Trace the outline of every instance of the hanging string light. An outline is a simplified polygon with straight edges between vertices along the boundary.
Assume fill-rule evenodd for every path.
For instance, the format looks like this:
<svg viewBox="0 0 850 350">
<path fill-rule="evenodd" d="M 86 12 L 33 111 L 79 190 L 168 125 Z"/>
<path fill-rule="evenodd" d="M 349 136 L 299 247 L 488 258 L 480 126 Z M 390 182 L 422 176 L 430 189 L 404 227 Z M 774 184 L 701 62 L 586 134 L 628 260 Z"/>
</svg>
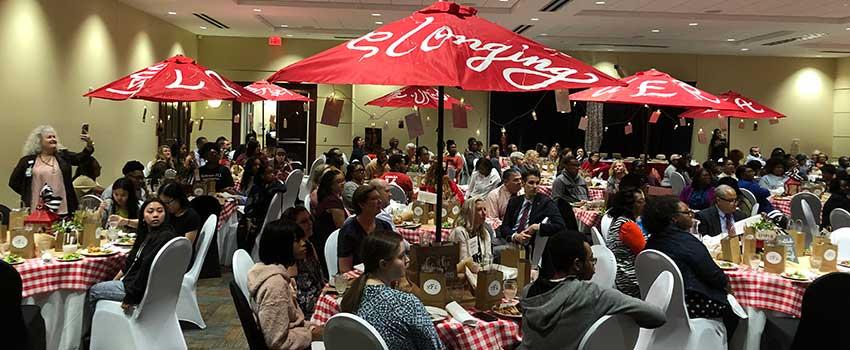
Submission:
<svg viewBox="0 0 850 350">
<path fill-rule="evenodd" d="M 533 110 L 531 114 L 532 115 L 532 119 L 535 121 L 537 121 L 537 116 L 536 111 Z"/>
</svg>

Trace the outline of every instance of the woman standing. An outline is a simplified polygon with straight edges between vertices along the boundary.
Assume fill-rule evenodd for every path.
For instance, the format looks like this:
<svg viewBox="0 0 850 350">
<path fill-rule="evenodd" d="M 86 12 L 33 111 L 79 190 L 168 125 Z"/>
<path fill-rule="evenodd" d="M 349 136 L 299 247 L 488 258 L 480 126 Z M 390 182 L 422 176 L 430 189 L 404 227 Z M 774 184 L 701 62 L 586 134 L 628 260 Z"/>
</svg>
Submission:
<svg viewBox="0 0 850 350">
<path fill-rule="evenodd" d="M 107 200 L 103 201 L 99 210 L 102 217 L 102 226 L 106 226 L 110 222 L 116 222 L 118 227 L 128 227 L 135 229 L 138 225 L 139 205 L 140 201 L 137 196 L 137 192 L 133 182 L 125 177 L 115 181 L 112 186 L 112 196 Z"/>
<path fill-rule="evenodd" d="M 316 302 L 320 296 L 323 288 L 327 282 L 327 275 L 325 261 L 320 261 L 316 247 L 312 244 L 311 239 L 313 232 L 313 219 L 309 212 L 302 206 L 295 206 L 287 209 L 282 215 L 282 219 L 293 223 L 299 226 L 304 233 L 303 237 L 299 236 L 297 239 L 304 242 L 307 254 L 302 258 L 297 258 L 294 267 L 290 269 L 295 277 L 297 288 L 297 300 L 300 307 L 304 313 L 306 319 L 310 319 L 314 310 Z M 324 251 L 324 246 L 318 248 Z"/>
<path fill-rule="evenodd" d="M 701 210 L 706 209 L 714 205 L 715 200 L 714 187 L 712 184 L 713 176 L 705 169 L 700 167 L 695 174 L 694 180 L 691 184 L 686 186 L 681 192 L 679 196 L 680 200 L 688 204 L 689 207 L 696 210 Z"/>
<path fill-rule="evenodd" d="M 422 350 L 441 349 L 442 346 L 430 317 L 419 299 L 412 294 L 393 289 L 392 285 L 404 279 L 406 266 L 409 261 L 400 236 L 390 232 L 380 232 L 368 236 L 363 240 L 362 251 L 365 272 L 355 280 L 343 297 L 340 307 L 341 312 L 354 313 L 376 328 L 389 349 L 399 350 L 414 349 Z"/>
<path fill-rule="evenodd" d="M 387 231 L 392 232 L 392 228 L 387 221 L 375 219 L 381 211 L 382 200 L 377 188 L 371 185 L 365 185 L 358 188 L 354 193 L 352 202 L 356 215 L 353 220 L 347 220 L 340 229 L 337 248 L 339 273 L 345 273 L 353 270 L 353 267 L 363 262 L 365 258 L 361 253 L 360 247 L 366 237 L 377 231 Z"/>
<path fill-rule="evenodd" d="M 347 210 L 351 211 L 353 207 L 351 201 L 354 193 L 358 187 L 364 184 L 365 178 L 365 168 L 361 162 L 354 162 L 348 165 L 345 177 L 346 182 L 343 193 L 343 202 Z"/>
<path fill-rule="evenodd" d="M 478 160 L 475 166 L 475 171 L 471 176 L 468 185 L 468 189 L 465 198 L 468 199 L 474 196 L 484 197 L 491 191 L 497 188 L 501 184 L 501 179 L 498 173 L 487 159 L 481 159 Z"/>
<path fill-rule="evenodd" d="M 623 161 L 621 160 L 614 161 L 609 170 L 609 176 L 607 182 L 607 195 L 612 195 L 618 191 L 620 182 L 624 176 L 628 174 L 628 171 Z"/>
<path fill-rule="evenodd" d="M 70 152 L 60 144 L 55 131 L 52 126 L 42 125 L 35 128 L 28 137 L 23 147 L 23 155 L 12 172 L 9 182 L 9 187 L 21 196 L 21 200 L 25 206 L 33 208 L 37 206 L 42 188 L 48 184 L 53 190 L 54 195 L 61 197 L 61 202 L 56 214 L 64 215 L 75 212 L 78 208 L 78 201 L 72 183 L 71 166 L 78 166 L 83 161 L 88 159 L 94 151 L 94 145 L 91 138 L 88 134 L 83 134 L 79 137 L 86 142 L 86 147 L 79 153 Z"/>
<path fill-rule="evenodd" d="M 465 202 L 461 208 L 460 215 L 455 223 L 455 227 L 451 232 L 449 239 L 450 242 L 458 243 L 460 247 L 458 270 L 462 274 L 467 266 L 473 273 L 477 273 L 480 269 L 481 263 L 493 261 L 492 240 L 493 229 L 485 222 L 486 212 L 484 201 L 482 197 L 473 197 Z"/>
<path fill-rule="evenodd" d="M 164 176 L 167 169 L 175 169 L 175 165 L 173 160 L 170 146 L 166 145 L 161 145 L 158 149 L 156 157 L 149 165 L 148 177 L 151 181 L 152 186 L 158 186 L 161 180 Z"/>
<path fill-rule="evenodd" d="M 617 289 L 625 294 L 637 298 L 641 297 L 637 281 L 634 262 L 637 255 L 643 250 L 646 243 L 645 235 L 636 221 L 641 214 L 646 203 L 644 195 L 640 189 L 630 188 L 616 193 L 611 199 L 612 205 L 608 215 L 615 219 L 609 228 L 605 245 L 611 249 L 616 259 L 617 265 L 617 270 L 615 284 Z"/>
<path fill-rule="evenodd" d="M 367 153 L 364 147 L 365 146 L 365 142 L 362 137 L 356 135 L 352 141 L 352 150 L 351 157 L 349 161 L 352 162 L 355 160 L 363 162 L 363 157 L 367 155 Z"/>
<path fill-rule="evenodd" d="M 717 161 L 722 158 L 726 158 L 726 150 L 728 143 L 724 134 L 720 129 L 714 129 L 710 142 L 710 160 Z"/>
</svg>

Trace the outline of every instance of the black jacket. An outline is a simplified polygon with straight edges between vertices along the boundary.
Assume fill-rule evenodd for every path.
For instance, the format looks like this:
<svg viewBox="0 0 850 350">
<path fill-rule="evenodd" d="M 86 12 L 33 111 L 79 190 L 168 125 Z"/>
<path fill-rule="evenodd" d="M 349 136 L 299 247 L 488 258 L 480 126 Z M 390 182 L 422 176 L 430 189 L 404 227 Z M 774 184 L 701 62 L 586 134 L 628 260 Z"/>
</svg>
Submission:
<svg viewBox="0 0 850 350">
<path fill-rule="evenodd" d="M 680 230 L 672 225 L 663 232 L 651 235 L 644 249 L 652 249 L 660 251 L 670 257 L 680 270 L 685 290 L 699 293 L 714 301 L 727 306 L 726 288 L 729 282 L 726 275 L 713 260 L 704 244 L 688 232 Z"/>
<path fill-rule="evenodd" d="M 527 225 L 540 224 L 545 218 L 549 218 L 548 223 L 540 225 L 539 234 L 542 236 L 550 236 L 565 229 L 565 225 L 564 220 L 559 211 L 556 203 L 546 196 L 538 193 L 534 198 L 532 202 L 532 207 L 529 216 Z M 499 236 L 507 241 L 511 241 L 511 237 L 515 232 L 513 230 L 516 225 L 520 211 L 525 200 L 525 196 L 517 196 L 510 199 L 507 205 L 504 218 L 499 229 Z"/>
<path fill-rule="evenodd" d="M 850 211 L 850 199 L 848 199 L 846 195 L 844 195 L 837 193 L 832 193 L 829 198 L 824 204 L 822 210 L 822 214 L 821 227 L 830 227 L 831 225 L 830 215 L 833 210 L 837 208 L 841 208 Z"/>
<path fill-rule="evenodd" d="M 170 224 L 164 224 L 159 227 L 152 230 L 146 233 L 140 232 L 133 247 L 128 254 L 124 267 L 122 270 L 124 274 L 122 279 L 125 295 L 122 303 L 137 305 L 141 302 L 146 290 L 148 278 L 153 261 L 160 250 L 167 242 L 174 238 L 183 235 L 177 233 Z M 185 266 L 180 268 L 185 270 Z"/>
<path fill-rule="evenodd" d="M 722 231 L 721 223 L 719 215 L 719 210 L 716 205 L 714 205 L 706 209 L 699 211 L 696 215 L 696 219 L 700 221 L 698 228 L 699 235 L 718 236 Z M 748 217 L 745 213 L 737 209 L 733 214 L 733 218 L 735 222 L 745 219 Z M 743 232 L 736 232 L 736 234 L 743 234 Z"/>
<path fill-rule="evenodd" d="M 88 159 L 94 151 L 94 148 L 88 146 L 78 153 L 72 152 L 64 149 L 58 151 L 55 155 L 62 174 L 68 212 L 72 213 L 76 211 L 78 207 L 78 203 L 72 182 L 71 166 L 77 166 L 82 162 Z M 37 155 L 28 155 L 21 158 L 12 172 L 9 182 L 9 187 L 21 196 L 21 200 L 29 207 L 34 208 L 37 203 L 32 203 L 32 169 L 35 163 Z"/>
</svg>

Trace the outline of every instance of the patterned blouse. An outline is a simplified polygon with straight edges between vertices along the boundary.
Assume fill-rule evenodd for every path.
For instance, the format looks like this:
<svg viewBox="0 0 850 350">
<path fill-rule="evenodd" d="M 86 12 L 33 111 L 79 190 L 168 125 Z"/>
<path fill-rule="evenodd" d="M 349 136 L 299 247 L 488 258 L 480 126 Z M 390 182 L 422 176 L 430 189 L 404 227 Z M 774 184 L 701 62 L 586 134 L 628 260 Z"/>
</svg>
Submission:
<svg viewBox="0 0 850 350">
<path fill-rule="evenodd" d="M 297 303 L 305 315 L 305 319 L 309 320 L 313 313 L 317 301 L 323 288 L 327 282 L 312 244 L 308 242 L 308 254 L 307 258 L 296 262 L 298 273 L 295 277 L 297 288 Z"/>
<path fill-rule="evenodd" d="M 391 288 L 385 285 L 366 285 L 364 291 L 362 302 L 356 314 L 374 327 L 382 337 L 389 349 L 398 350 L 409 349 L 413 350 L 432 349 L 441 349 L 442 346 L 430 317 L 423 305 L 414 295 Z"/>
<path fill-rule="evenodd" d="M 635 265 L 636 253 L 624 242 L 628 240 L 633 245 L 640 246 L 640 242 L 643 237 L 639 226 L 632 220 L 624 216 L 620 216 L 611 224 L 606 241 L 606 245 L 613 253 L 616 260 L 617 268 L 615 282 L 616 289 L 625 294 L 634 297 L 640 298 L 640 291 L 636 276 Z M 641 237 L 631 237 L 639 234 Z M 642 243 L 645 245 L 645 238 Z"/>
</svg>

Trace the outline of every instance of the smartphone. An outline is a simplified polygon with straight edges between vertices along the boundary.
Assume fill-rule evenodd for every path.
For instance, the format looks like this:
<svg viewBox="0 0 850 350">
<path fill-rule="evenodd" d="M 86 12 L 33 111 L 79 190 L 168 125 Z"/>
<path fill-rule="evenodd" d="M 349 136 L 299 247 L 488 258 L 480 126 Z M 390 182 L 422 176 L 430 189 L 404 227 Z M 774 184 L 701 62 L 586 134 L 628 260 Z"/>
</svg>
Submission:
<svg viewBox="0 0 850 350">
<path fill-rule="evenodd" d="M 81 127 L 81 134 L 86 135 L 89 133 L 89 123 L 83 123 Z"/>
<path fill-rule="evenodd" d="M 499 318 L 491 314 L 485 312 L 479 311 L 472 314 L 473 316 L 486 322 L 494 322 L 499 320 Z"/>
</svg>

